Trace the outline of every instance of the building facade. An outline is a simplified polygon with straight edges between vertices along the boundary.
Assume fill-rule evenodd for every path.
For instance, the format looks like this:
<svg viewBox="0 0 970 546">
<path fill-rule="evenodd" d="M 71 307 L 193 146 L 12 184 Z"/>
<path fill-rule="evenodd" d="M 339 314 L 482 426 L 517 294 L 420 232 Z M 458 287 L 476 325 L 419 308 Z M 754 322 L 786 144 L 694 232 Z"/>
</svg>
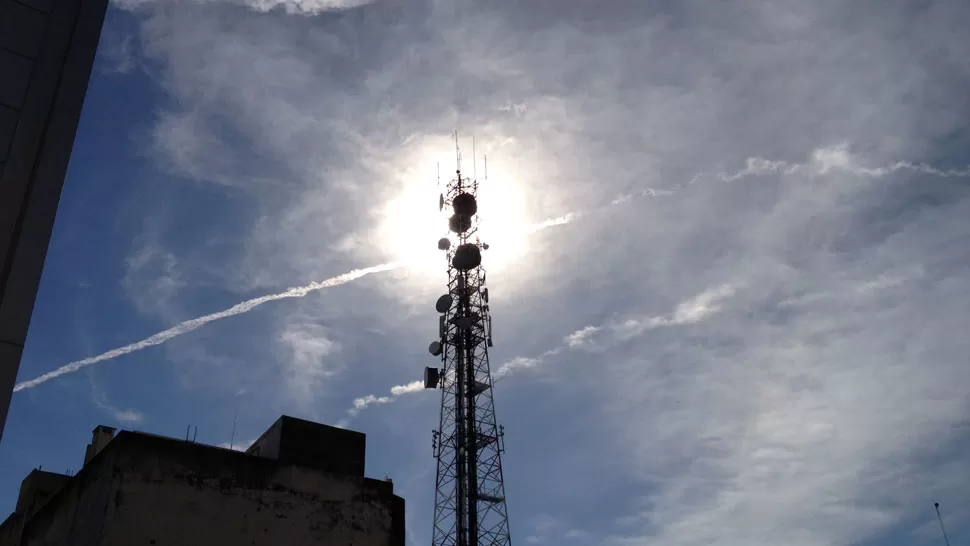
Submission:
<svg viewBox="0 0 970 546">
<path fill-rule="evenodd" d="M 53 225 L 63 183 L 95 55 L 108 0 L 0 0 L 0 434 L 1 438 Z"/>
<path fill-rule="evenodd" d="M 98 427 L 86 452 L 84 466 L 74 477 L 35 470 L 24 479 L 16 510 L 0 527 L 0 546 L 125 546 L 137 544 L 164 546 L 242 545 L 253 546 L 301 545 L 398 546 L 405 545 L 404 500 L 394 494 L 391 481 L 364 478 L 365 438 L 364 434 L 283 416 L 245 453 L 162 436 Z"/>
</svg>

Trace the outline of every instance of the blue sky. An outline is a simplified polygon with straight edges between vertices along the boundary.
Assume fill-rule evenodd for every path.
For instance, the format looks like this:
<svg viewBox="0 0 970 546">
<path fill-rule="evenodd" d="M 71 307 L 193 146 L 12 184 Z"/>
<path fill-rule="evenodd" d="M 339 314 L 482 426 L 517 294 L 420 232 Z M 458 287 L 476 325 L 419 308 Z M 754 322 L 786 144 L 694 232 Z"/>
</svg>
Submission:
<svg viewBox="0 0 970 546">
<path fill-rule="evenodd" d="M 970 9 L 962 2 L 721 2 L 382 0 L 370 4 L 318 0 L 119 0 L 109 10 L 48 257 L 0 455 L 0 510 L 12 510 L 21 477 L 38 465 L 57 471 L 79 468 L 93 426 L 105 424 L 182 437 L 190 424 L 204 443 L 227 443 L 238 411 L 237 444 L 251 441 L 283 412 L 368 433 L 368 475 L 391 478 L 407 501 L 409 544 L 429 543 L 434 474 L 430 431 L 437 425 L 438 394 L 409 387 L 434 360 L 425 352 L 438 327 L 433 305 L 446 280 L 435 254 L 435 164 L 452 169 L 451 130 L 460 128 L 467 166 L 472 135 L 490 167 L 481 210 L 493 246 L 486 254 L 494 320 L 497 413 L 506 430 L 505 474 L 513 542 L 535 544 L 919 545 L 940 543 L 932 502 L 941 502 L 954 544 L 970 531 L 969 384 L 970 202 L 966 127 Z M 266 295 L 272 300 L 230 316 L 187 328 L 184 323 Z M 31 381 L 64 366 L 126 346 L 121 353 L 37 383 Z M 402 260 L 407 265 L 346 280 L 345 273 Z M 129 345 L 168 331 L 144 348 Z"/>
</svg>

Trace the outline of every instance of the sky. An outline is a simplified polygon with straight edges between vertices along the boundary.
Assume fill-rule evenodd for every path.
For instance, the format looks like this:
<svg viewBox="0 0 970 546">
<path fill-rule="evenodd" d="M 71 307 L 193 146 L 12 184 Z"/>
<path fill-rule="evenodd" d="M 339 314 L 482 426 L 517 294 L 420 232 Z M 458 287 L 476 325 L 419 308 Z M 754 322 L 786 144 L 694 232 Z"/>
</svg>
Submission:
<svg viewBox="0 0 970 546">
<path fill-rule="evenodd" d="M 504 467 L 512 540 L 517 544 L 887 546 L 942 543 L 933 503 L 939 502 L 953 544 L 970 534 L 970 337 L 970 131 L 969 5 L 954 1 L 556 0 L 117 0 L 109 7 L 0 452 L 0 512 L 12 511 L 20 481 L 30 469 L 78 470 L 92 430 L 98 423 L 184 438 L 188 426 L 202 443 L 246 446 L 283 413 L 365 432 L 368 476 L 391 479 L 407 503 L 408 545 L 430 543 L 434 477 L 430 432 L 436 427 L 441 393 L 417 388 L 438 325 L 433 303 L 446 287 L 445 263 L 434 247 L 445 227 L 437 222 L 437 174 L 454 170 L 453 130 L 458 129 L 465 172 L 489 171 L 480 196 L 495 344 L 491 354 L 498 421 L 506 428 Z"/>
</svg>

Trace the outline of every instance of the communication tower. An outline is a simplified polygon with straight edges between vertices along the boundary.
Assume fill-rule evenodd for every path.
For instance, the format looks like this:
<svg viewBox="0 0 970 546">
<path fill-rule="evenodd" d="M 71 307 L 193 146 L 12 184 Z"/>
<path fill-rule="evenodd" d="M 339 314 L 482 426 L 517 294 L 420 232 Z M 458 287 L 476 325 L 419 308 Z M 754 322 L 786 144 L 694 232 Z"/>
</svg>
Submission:
<svg viewBox="0 0 970 546">
<path fill-rule="evenodd" d="M 452 209 L 448 224 L 449 235 L 438 240 L 438 248 L 444 252 L 448 265 L 448 291 L 437 299 L 436 309 L 439 314 L 438 337 L 429 347 L 430 354 L 441 357 L 442 368 L 425 368 L 425 388 L 440 388 L 442 392 L 439 429 L 433 432 L 433 453 L 437 461 L 436 491 L 432 546 L 510 546 L 510 538 L 501 461 L 504 450 L 504 429 L 496 424 L 488 351 L 492 344 L 492 326 L 485 269 L 482 265 L 482 254 L 489 246 L 478 238 L 478 177 L 463 177 L 456 136 L 457 166 L 454 177 L 439 196 L 439 210 Z"/>
</svg>

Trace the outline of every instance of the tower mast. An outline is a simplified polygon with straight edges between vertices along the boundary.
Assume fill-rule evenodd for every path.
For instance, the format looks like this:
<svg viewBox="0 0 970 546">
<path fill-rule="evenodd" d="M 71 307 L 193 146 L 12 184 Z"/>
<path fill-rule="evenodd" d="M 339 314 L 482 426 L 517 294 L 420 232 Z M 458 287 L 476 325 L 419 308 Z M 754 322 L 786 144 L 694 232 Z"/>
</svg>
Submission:
<svg viewBox="0 0 970 546">
<path fill-rule="evenodd" d="M 448 292 L 437 300 L 436 309 L 439 313 L 439 338 L 429 346 L 430 353 L 441 358 L 442 368 L 425 368 L 425 388 L 441 388 L 442 393 L 439 429 L 433 431 L 433 452 L 437 462 L 436 491 L 432 546 L 510 546 L 510 539 L 500 453 L 504 453 L 504 429 L 496 424 L 488 351 L 492 344 L 491 320 L 485 270 L 482 264 L 482 252 L 489 247 L 478 238 L 478 179 L 462 176 L 456 137 L 456 158 L 458 162 L 454 177 L 439 197 L 439 210 L 450 208 L 453 213 L 448 220 L 449 236 L 439 240 L 438 248 L 444 252 L 448 265 Z"/>
</svg>

